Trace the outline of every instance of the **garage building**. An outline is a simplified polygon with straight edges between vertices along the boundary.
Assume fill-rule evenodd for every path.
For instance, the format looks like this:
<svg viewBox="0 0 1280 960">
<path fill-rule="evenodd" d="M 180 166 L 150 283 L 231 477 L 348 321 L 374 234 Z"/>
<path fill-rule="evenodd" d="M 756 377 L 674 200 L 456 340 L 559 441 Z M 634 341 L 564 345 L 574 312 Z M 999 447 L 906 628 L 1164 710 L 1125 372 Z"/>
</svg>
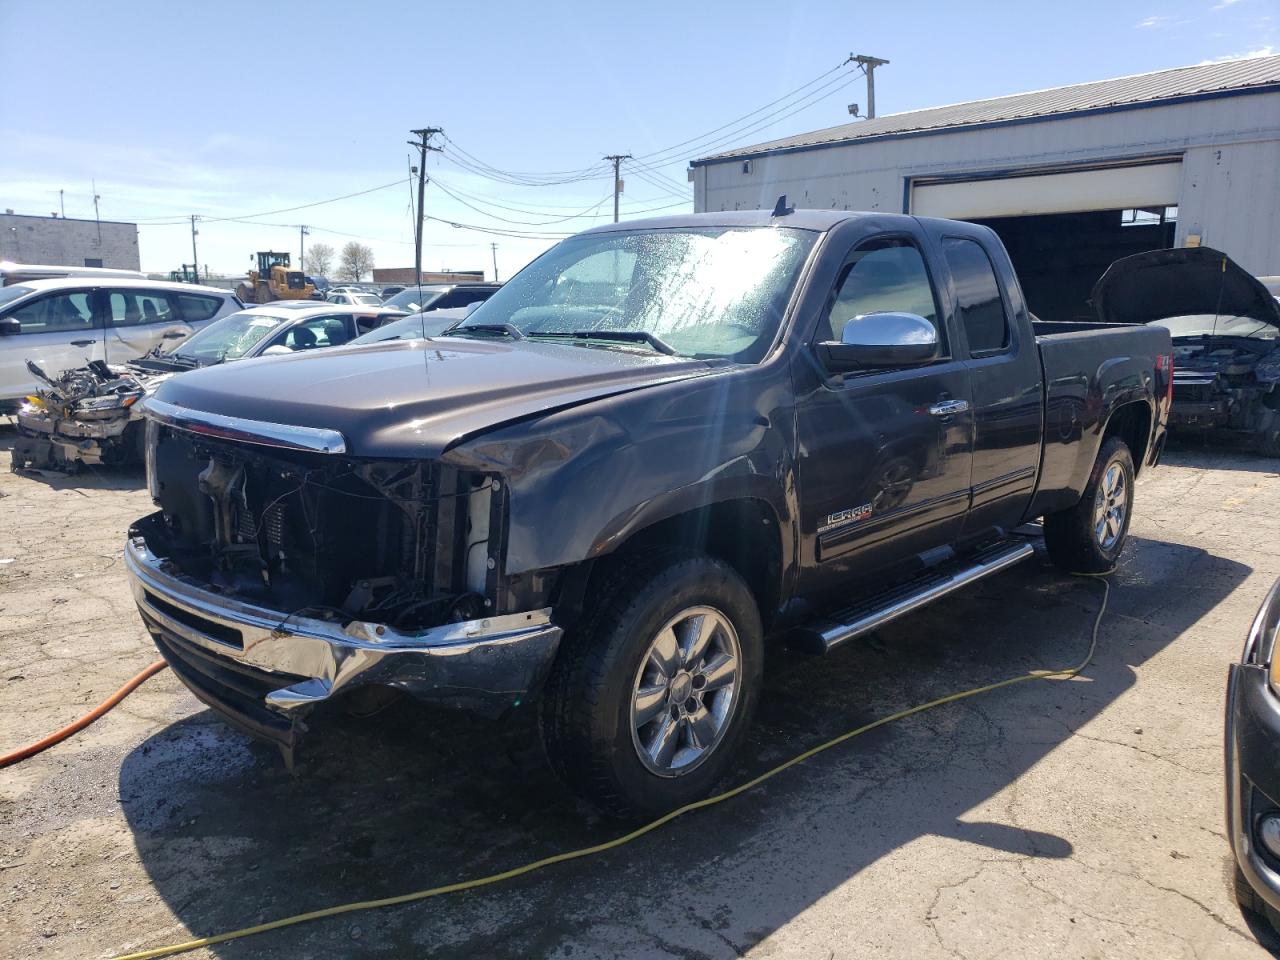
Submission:
<svg viewBox="0 0 1280 960">
<path fill-rule="evenodd" d="M 1280 275 L 1280 55 L 1200 65 L 874 118 L 705 157 L 691 162 L 696 211 L 772 208 L 781 193 L 796 207 L 901 212 L 978 221 L 994 228 L 1009 249 L 1033 310 L 1045 319 L 1089 318 L 1088 295 L 1106 265 L 1124 255 L 1170 246 L 1204 245 L 1222 249 L 1254 275 Z"/>
</svg>

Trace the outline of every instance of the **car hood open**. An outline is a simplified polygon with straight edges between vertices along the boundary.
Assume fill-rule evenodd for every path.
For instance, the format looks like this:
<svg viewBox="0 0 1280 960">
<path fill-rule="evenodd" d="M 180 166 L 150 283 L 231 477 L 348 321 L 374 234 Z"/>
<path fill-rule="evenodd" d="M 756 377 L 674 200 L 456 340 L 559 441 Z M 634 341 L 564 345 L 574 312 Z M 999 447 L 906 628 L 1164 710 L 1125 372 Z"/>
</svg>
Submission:
<svg viewBox="0 0 1280 960">
<path fill-rule="evenodd" d="M 1091 301 L 1101 322 L 1146 324 L 1178 316 L 1211 315 L 1249 317 L 1280 328 L 1280 304 L 1262 283 L 1221 252 L 1208 247 L 1150 250 L 1111 263 L 1094 287 Z"/>
<path fill-rule="evenodd" d="M 412 341 L 397 341 L 328 349 L 311 354 L 257 358 L 186 373 L 161 384 L 155 399 L 193 410 L 250 420 L 338 430 L 345 437 L 350 454 L 372 457 L 437 457 L 457 442 L 499 425 L 643 387 L 704 375 L 717 368 L 709 362 L 657 354 L 547 342 L 474 340 L 453 337 Z"/>
</svg>

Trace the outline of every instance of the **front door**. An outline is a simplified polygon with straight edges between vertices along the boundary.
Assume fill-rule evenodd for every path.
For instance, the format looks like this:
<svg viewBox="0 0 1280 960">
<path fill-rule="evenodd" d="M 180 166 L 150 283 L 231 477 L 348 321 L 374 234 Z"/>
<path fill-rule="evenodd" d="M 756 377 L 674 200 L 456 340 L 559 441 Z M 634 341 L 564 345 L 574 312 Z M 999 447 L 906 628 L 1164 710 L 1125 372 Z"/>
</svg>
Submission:
<svg viewBox="0 0 1280 960">
<path fill-rule="evenodd" d="M 95 308 L 93 288 L 62 290 L 28 299 L 3 313 L 3 318 L 18 320 L 21 332 L 0 338 L 0 400 L 16 399 L 31 393 L 41 386 L 26 368 L 26 361 L 31 360 L 54 379 L 65 370 L 82 367 L 92 360 L 104 358 L 101 313 Z"/>
<path fill-rule="evenodd" d="M 956 540 L 969 503 L 972 423 L 969 371 L 963 360 L 955 356 L 924 257 L 914 237 L 886 236 L 863 242 L 848 255 L 815 340 L 839 340 L 846 325 L 869 313 L 893 311 L 920 315 L 938 327 L 942 358 L 925 365 L 899 369 L 833 374 L 820 370 L 814 354 L 799 354 L 811 369 L 796 371 L 802 547 L 806 554 L 804 592 L 827 589 Z"/>
</svg>

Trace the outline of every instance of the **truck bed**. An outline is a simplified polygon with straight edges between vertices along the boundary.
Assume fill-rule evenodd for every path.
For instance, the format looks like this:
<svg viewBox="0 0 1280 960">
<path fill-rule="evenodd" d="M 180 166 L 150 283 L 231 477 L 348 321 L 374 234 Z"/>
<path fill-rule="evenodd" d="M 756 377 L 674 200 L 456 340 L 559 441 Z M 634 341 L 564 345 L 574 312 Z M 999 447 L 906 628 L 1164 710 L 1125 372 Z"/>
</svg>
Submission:
<svg viewBox="0 0 1280 960">
<path fill-rule="evenodd" d="M 1037 516 L 1075 504 L 1096 455 L 1098 444 L 1079 441 L 1100 431 L 1104 412 L 1128 403 L 1141 401 L 1148 412 L 1151 396 L 1163 397 L 1165 385 L 1151 382 L 1162 356 L 1172 355 L 1169 331 L 1158 326 L 1088 322 L 1037 322 L 1033 324 L 1041 359 L 1044 388 L 1044 436 L 1040 478 L 1030 515 Z M 1140 470 L 1155 450 L 1134 450 L 1135 467 Z"/>
</svg>

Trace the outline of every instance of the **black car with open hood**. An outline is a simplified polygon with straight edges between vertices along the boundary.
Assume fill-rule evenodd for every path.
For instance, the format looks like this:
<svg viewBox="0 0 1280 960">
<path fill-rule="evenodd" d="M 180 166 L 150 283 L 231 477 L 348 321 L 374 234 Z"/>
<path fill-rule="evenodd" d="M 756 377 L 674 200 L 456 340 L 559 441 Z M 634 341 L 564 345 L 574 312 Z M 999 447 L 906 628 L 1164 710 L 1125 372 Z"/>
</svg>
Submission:
<svg viewBox="0 0 1280 960">
<path fill-rule="evenodd" d="M 1204 247 L 1150 251 L 1114 262 L 1102 276 L 1093 290 L 1093 303 L 1100 320 L 1110 323 L 1158 324 L 1170 330 L 1174 345 L 1174 400 L 1170 426 L 1178 431 L 1219 432 L 1247 441 L 1266 454 L 1280 454 L 1280 301 L 1258 280 L 1220 251 Z"/>
</svg>

